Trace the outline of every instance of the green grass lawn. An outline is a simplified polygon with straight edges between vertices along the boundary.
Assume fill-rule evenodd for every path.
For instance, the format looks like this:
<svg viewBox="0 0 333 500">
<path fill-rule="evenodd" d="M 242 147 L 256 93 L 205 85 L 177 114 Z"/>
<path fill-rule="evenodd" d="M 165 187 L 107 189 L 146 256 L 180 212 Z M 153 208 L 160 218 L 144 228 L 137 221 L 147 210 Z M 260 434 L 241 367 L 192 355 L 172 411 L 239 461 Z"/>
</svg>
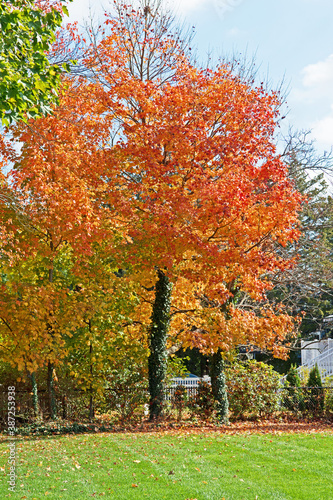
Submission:
<svg viewBox="0 0 333 500">
<path fill-rule="evenodd" d="M 99 498 L 126 500 L 148 498 L 152 500 L 201 500 L 205 499 L 218 500 L 279 500 L 286 499 L 309 500 L 333 500 L 333 434 L 240 435 L 226 435 L 216 432 L 197 434 L 183 433 L 112 434 L 92 434 L 16 439 L 17 476 L 16 493 L 8 492 L 8 439 L 0 444 L 0 498 L 37 500 L 46 499 L 65 500 Z"/>
</svg>

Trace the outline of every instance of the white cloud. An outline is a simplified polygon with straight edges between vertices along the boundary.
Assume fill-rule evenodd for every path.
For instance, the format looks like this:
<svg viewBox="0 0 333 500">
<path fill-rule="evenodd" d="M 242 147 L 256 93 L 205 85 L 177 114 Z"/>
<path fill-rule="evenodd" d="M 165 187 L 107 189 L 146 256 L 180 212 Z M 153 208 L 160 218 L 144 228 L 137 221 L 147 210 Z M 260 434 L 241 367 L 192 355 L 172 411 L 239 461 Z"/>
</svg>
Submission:
<svg viewBox="0 0 333 500">
<path fill-rule="evenodd" d="M 321 119 L 314 122 L 312 129 L 312 133 L 315 139 L 326 148 L 331 148 L 333 145 L 333 105 L 331 105 L 331 111 L 328 115 Z"/>
<path fill-rule="evenodd" d="M 312 130 L 312 136 L 317 142 L 319 147 L 325 149 L 330 149 L 333 145 L 333 54 L 331 54 L 325 59 L 305 66 L 301 72 L 301 84 L 298 88 L 294 88 L 291 94 L 291 106 L 296 111 L 296 115 L 302 116 L 303 123 L 307 123 L 308 128 Z"/>
<path fill-rule="evenodd" d="M 330 111 L 321 118 L 315 120 L 312 124 L 312 133 L 317 142 L 326 148 L 330 149 L 333 145 L 333 53 L 324 60 L 307 66 L 303 70 L 303 84 L 307 91 L 312 97 L 312 101 L 317 104 L 325 102 Z"/>
<path fill-rule="evenodd" d="M 314 64 L 311 64 L 305 67 L 302 72 L 303 74 L 303 85 L 308 88 L 319 87 L 332 90 L 333 84 L 333 54 L 330 54 L 324 61 L 320 61 Z"/>
</svg>

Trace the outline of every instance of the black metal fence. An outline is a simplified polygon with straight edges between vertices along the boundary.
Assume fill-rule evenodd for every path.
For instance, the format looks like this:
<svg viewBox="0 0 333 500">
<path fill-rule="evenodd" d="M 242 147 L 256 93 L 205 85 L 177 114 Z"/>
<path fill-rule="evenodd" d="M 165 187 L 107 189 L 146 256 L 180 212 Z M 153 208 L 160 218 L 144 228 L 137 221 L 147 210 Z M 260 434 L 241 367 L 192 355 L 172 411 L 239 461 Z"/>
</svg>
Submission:
<svg viewBox="0 0 333 500">
<path fill-rule="evenodd" d="M 333 387 L 288 387 L 281 390 L 281 395 L 280 406 L 282 411 L 288 412 L 296 414 L 301 414 L 317 416 L 324 415 L 333 415 Z"/>
<path fill-rule="evenodd" d="M 63 394 L 58 393 L 56 399 L 56 409 L 57 417 L 66 420 L 71 420 L 76 421 L 88 419 L 90 406 L 90 395 L 82 391 L 78 390 L 69 393 Z M 33 401 L 33 395 L 27 391 L 21 391 L 19 390 L 15 392 L 15 423 L 17 427 L 33 420 L 35 416 Z M 41 390 L 38 394 L 39 418 L 42 420 L 48 420 L 50 416 L 49 409 L 49 399 L 46 390 Z M 4 429 L 7 425 L 8 409 L 8 391 L 0 393 L 0 429 Z"/>
<path fill-rule="evenodd" d="M 333 419 L 333 387 L 288 387 L 276 390 L 278 404 L 274 408 L 275 413 L 307 417 L 314 417 L 327 416 Z M 70 420 L 74 422 L 89 420 L 90 406 L 91 402 L 89 393 L 78 390 L 63 394 L 57 393 L 57 417 L 66 420 Z M 15 422 L 17 427 L 30 422 L 34 420 L 34 411 L 32 393 L 25 391 L 17 391 L 15 396 L 16 412 Z M 111 410 L 122 412 L 120 407 L 112 407 L 107 391 L 103 396 L 94 398 L 94 410 L 99 413 L 106 413 Z M 8 413 L 8 392 L 0 392 L 0 429 L 6 429 Z M 48 399 L 47 391 L 40 391 L 38 395 L 39 401 L 40 419 L 49 420 Z M 197 387 L 187 387 L 184 402 L 184 408 L 191 408 L 190 401 L 197 393 Z M 169 408 L 174 404 L 176 387 L 170 387 L 165 389 L 165 397 L 166 403 Z M 242 412 L 237 415 L 242 418 L 250 416 L 250 412 L 244 407 Z M 142 416 L 147 415 L 148 404 L 141 405 Z M 233 409 L 231 405 L 230 409 L 232 418 Z"/>
</svg>

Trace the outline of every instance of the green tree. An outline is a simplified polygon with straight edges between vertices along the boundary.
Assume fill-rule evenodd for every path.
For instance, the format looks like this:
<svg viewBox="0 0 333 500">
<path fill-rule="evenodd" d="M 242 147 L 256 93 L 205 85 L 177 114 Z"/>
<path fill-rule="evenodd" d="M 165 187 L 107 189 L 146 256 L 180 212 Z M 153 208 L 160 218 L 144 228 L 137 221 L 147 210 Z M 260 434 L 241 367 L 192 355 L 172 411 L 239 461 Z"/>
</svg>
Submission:
<svg viewBox="0 0 333 500">
<path fill-rule="evenodd" d="M 317 363 L 315 366 L 311 369 L 308 380 L 307 385 L 309 389 L 307 404 L 307 408 L 311 413 L 315 415 L 319 415 L 323 412 L 324 406 L 324 391 L 322 385 L 321 377 Z"/>
<path fill-rule="evenodd" d="M 267 294 L 271 302 L 282 302 L 292 316 L 303 314 L 299 329 L 299 336 L 306 338 L 314 331 L 322 328 L 322 322 L 324 317 L 333 313 L 333 267 L 332 263 L 333 243 L 332 231 L 333 223 L 333 202 L 329 189 L 327 178 L 332 172 L 333 166 L 333 154 L 319 154 L 316 150 L 315 143 L 309 139 L 307 132 L 291 132 L 286 141 L 285 149 L 282 155 L 288 167 L 290 177 L 294 182 L 297 189 L 304 197 L 300 214 L 300 239 L 277 250 L 281 255 L 294 259 L 296 265 L 291 269 L 276 272 L 271 279 L 275 287 Z M 296 353 L 299 349 L 297 341 L 292 350 L 292 355 L 286 366 L 279 365 L 279 371 L 286 373 L 292 362 L 297 361 Z"/>
<path fill-rule="evenodd" d="M 293 411 L 298 410 L 304 410 L 304 397 L 303 393 L 301 389 L 301 381 L 298 373 L 296 364 L 292 364 L 288 372 L 286 379 L 286 395 L 284 399 L 284 404 L 288 409 Z"/>
<path fill-rule="evenodd" d="M 62 4 L 67 0 L 59 0 L 57 9 L 49 1 L 37 3 L 33 0 L 8 0 L 0 3 L 0 107 L 0 118 L 4 125 L 9 125 L 12 121 L 23 120 L 49 113 L 53 104 L 57 102 L 57 90 L 59 86 L 61 73 L 68 68 L 68 64 L 58 65 L 50 63 L 48 52 L 55 39 L 55 32 L 61 25 L 63 13 L 68 14 L 66 7 Z"/>
<path fill-rule="evenodd" d="M 309 378 L 307 384 L 308 387 L 322 387 L 322 383 L 320 373 L 317 364 L 311 369 L 309 376 Z"/>
<path fill-rule="evenodd" d="M 289 386 L 294 388 L 297 387 L 301 387 L 301 383 L 300 378 L 298 374 L 296 365 L 292 365 L 288 372 L 286 379 L 289 385 Z"/>
</svg>

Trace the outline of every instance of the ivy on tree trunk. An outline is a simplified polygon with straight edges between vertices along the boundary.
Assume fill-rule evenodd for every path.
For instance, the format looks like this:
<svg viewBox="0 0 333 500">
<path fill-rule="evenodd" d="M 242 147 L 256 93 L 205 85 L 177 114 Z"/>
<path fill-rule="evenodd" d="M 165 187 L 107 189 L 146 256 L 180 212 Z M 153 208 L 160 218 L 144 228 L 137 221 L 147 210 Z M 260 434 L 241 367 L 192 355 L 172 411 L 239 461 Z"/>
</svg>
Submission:
<svg viewBox="0 0 333 500">
<path fill-rule="evenodd" d="M 170 320 L 170 312 L 172 285 L 168 277 L 161 270 L 157 270 L 158 278 L 155 287 L 155 299 L 152 312 L 150 334 L 149 342 L 150 354 L 148 360 L 149 388 L 150 398 L 150 421 L 162 416 L 163 411 L 164 389 L 163 385 L 166 373 L 167 363 L 166 343 Z"/>
<path fill-rule="evenodd" d="M 224 363 L 220 349 L 212 355 L 211 362 L 211 379 L 212 391 L 215 398 L 218 404 L 218 412 L 219 418 L 221 423 L 228 424 L 229 422 L 228 413 L 229 415 L 229 406 L 226 385 L 226 380 L 224 370 Z"/>
</svg>

